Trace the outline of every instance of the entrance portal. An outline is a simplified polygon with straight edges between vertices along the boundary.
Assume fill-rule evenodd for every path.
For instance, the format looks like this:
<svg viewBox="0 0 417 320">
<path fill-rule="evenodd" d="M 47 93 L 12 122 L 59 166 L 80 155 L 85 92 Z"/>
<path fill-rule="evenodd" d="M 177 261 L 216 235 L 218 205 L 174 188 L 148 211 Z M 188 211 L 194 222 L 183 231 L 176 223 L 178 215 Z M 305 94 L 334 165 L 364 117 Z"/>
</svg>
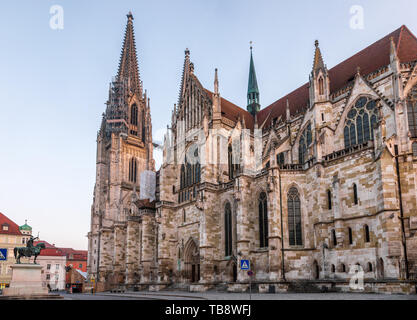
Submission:
<svg viewBox="0 0 417 320">
<path fill-rule="evenodd" d="M 199 250 L 194 240 L 190 239 L 187 243 L 184 250 L 185 277 L 192 283 L 197 282 L 200 280 L 200 259 Z"/>
</svg>

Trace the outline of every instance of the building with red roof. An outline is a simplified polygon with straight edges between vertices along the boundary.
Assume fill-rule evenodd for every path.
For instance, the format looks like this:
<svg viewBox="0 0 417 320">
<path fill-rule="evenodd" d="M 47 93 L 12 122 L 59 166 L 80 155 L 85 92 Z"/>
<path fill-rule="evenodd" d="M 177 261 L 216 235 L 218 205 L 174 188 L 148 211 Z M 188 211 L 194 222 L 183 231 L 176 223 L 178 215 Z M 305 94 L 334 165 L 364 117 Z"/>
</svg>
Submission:
<svg viewBox="0 0 417 320">
<path fill-rule="evenodd" d="M 20 246 L 25 246 L 25 242 L 30 233 L 26 232 L 26 229 L 24 234 L 18 225 L 7 216 L 0 212 L 0 290 L 8 286 L 11 280 L 11 270 L 10 266 L 15 263 L 15 259 L 13 249 Z M 27 226 L 26 222 L 24 226 Z"/>
</svg>

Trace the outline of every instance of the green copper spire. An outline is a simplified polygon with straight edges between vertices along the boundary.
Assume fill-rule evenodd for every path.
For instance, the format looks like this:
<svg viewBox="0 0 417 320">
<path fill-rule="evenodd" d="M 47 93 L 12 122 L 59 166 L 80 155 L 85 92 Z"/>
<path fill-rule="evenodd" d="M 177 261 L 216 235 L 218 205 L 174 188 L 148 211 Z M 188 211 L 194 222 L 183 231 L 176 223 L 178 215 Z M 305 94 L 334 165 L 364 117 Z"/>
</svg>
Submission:
<svg viewBox="0 0 417 320">
<path fill-rule="evenodd" d="M 252 49 L 252 44 L 250 47 L 251 53 L 250 60 L 249 77 L 248 86 L 247 101 L 248 105 L 247 106 L 247 110 L 253 115 L 254 115 L 260 110 L 259 97 L 259 92 L 257 82 L 255 69 L 253 60 Z"/>
</svg>

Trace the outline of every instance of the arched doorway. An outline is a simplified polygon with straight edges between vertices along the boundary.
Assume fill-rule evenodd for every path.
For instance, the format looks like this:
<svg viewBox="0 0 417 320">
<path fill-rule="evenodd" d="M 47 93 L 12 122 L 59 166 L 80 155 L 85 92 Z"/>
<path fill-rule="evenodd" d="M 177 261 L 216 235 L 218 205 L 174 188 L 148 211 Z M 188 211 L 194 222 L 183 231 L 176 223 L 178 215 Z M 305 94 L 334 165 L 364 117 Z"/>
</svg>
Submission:
<svg viewBox="0 0 417 320">
<path fill-rule="evenodd" d="M 198 282 L 200 279 L 200 260 L 199 249 L 195 242 L 192 238 L 190 238 L 187 243 L 185 247 L 184 252 L 185 278 L 189 281 L 193 283 L 194 282 Z"/>
</svg>

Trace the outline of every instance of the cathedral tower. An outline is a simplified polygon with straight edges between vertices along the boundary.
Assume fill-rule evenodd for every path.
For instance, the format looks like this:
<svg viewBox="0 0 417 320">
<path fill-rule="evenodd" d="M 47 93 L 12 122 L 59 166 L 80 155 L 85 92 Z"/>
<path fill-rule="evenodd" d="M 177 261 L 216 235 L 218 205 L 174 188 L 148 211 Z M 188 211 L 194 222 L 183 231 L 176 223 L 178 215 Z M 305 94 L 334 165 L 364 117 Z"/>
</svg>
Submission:
<svg viewBox="0 0 417 320">
<path fill-rule="evenodd" d="M 93 204 L 91 210 L 91 229 L 88 235 L 89 241 L 88 272 L 97 282 L 120 283 L 125 281 L 127 267 L 128 255 L 126 242 L 128 238 L 127 231 L 128 222 L 137 209 L 134 203 L 138 199 L 140 173 L 146 170 L 154 170 L 151 117 L 149 101 L 140 81 L 133 26 L 133 16 L 131 12 L 127 16 L 127 23 L 118 71 L 110 85 L 108 102 L 97 138 L 97 148 L 96 179 Z"/>
</svg>

